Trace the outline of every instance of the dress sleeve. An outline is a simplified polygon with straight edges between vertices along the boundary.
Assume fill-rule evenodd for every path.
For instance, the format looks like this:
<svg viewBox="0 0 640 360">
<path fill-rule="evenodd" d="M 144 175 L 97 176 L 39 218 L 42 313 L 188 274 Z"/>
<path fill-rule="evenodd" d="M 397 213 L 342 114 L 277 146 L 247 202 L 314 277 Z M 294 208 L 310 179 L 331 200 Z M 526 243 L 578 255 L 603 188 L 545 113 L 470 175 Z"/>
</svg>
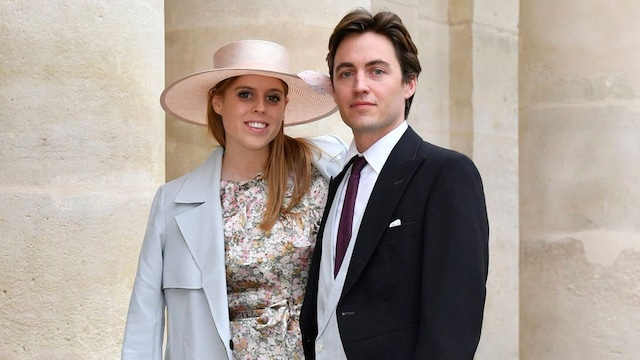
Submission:
<svg viewBox="0 0 640 360">
<path fill-rule="evenodd" d="M 314 165 L 327 180 L 338 174 L 342 170 L 347 150 L 347 146 L 342 139 L 335 135 L 322 135 L 307 139 L 318 147 L 319 151 L 315 152 L 313 162 Z"/>
<path fill-rule="evenodd" d="M 163 260 L 163 251 L 166 234 L 164 207 L 164 186 L 157 191 L 152 205 L 148 223 L 140 254 L 137 272 L 133 287 L 127 318 L 122 351 L 122 360 L 161 360 L 165 318 L 165 303 L 162 288 Z"/>
</svg>

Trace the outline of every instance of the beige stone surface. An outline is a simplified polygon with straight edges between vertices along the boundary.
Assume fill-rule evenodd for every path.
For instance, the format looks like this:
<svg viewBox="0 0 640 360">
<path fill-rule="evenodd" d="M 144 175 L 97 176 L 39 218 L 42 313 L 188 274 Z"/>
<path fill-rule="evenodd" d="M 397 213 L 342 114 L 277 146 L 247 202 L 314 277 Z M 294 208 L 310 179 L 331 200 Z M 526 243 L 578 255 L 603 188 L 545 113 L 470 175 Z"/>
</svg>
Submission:
<svg viewBox="0 0 640 360">
<path fill-rule="evenodd" d="M 473 45 L 475 36 L 474 27 L 471 23 L 453 24 L 450 30 L 450 53 L 449 64 L 450 80 L 449 84 L 450 98 L 449 142 L 448 146 L 471 157 L 473 156 L 474 116 L 474 79 L 475 75 Z"/>
<path fill-rule="evenodd" d="M 633 1 L 608 2 L 572 0 L 563 2 L 562 6 L 551 0 L 521 1 L 520 127 L 521 231 L 521 359 L 635 359 L 640 353 L 639 337 L 640 273 L 637 266 L 640 254 L 640 211 L 637 205 L 640 198 L 640 168 L 636 165 L 640 160 L 640 69 L 637 65 L 640 56 L 636 49 L 640 36 L 640 3 Z"/>
<path fill-rule="evenodd" d="M 520 13 L 519 1 L 507 0 L 473 0 L 474 21 L 481 26 L 485 26 L 503 31 L 512 33 L 518 29 Z"/>
<path fill-rule="evenodd" d="M 637 228 L 640 217 L 640 209 L 637 205 L 640 197 L 640 167 L 634 166 L 633 159 L 640 159 L 640 110 L 627 106 L 598 106 L 548 108 L 523 112 L 523 123 L 527 136 L 522 143 L 524 148 L 536 150 L 523 152 L 522 156 L 527 165 L 522 172 L 523 178 L 527 178 L 522 187 L 523 215 L 527 220 L 522 223 L 522 231 L 535 238 L 550 233 L 578 232 L 587 230 L 614 229 L 622 230 Z"/>
<path fill-rule="evenodd" d="M 417 43 L 422 70 L 418 80 L 418 85 L 409 118 L 409 124 L 426 140 L 440 146 L 449 147 L 450 141 L 450 122 L 450 66 L 449 25 L 438 20 L 433 20 L 439 14 L 434 12 L 432 16 L 420 16 L 418 31 L 420 38 Z"/>
<path fill-rule="evenodd" d="M 521 310 L 523 321 L 521 349 L 521 359 L 636 359 L 638 354 L 638 335 L 640 331 L 640 287 L 640 272 L 637 265 L 640 260 L 640 251 L 630 248 L 621 252 L 614 263 L 603 265 L 592 263 L 585 258 L 584 239 L 581 235 L 569 234 L 555 238 L 550 236 L 523 243 L 521 270 L 523 274 L 521 295 L 523 303 Z M 602 233 L 597 235 L 600 246 L 620 237 L 620 233 Z M 638 239 L 637 233 L 631 232 L 627 236 Z"/>
<path fill-rule="evenodd" d="M 124 1 L 62 1 L 52 2 L 10 1 L 0 3 L 0 157 L 2 163 L 0 179 L 0 231 L 2 238 L 0 259 L 0 359 L 117 359 L 137 256 L 153 191 L 164 179 L 163 117 L 155 96 L 163 87 L 163 4 L 157 1 L 128 2 Z"/>
</svg>

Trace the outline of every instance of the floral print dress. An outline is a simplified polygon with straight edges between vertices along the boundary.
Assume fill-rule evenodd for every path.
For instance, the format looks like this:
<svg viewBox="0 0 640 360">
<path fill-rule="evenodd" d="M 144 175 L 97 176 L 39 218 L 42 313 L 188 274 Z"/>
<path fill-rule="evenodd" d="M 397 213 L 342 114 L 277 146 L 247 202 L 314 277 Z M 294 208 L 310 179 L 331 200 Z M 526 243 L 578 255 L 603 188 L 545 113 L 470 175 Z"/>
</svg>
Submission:
<svg viewBox="0 0 640 360">
<path fill-rule="evenodd" d="M 268 234 L 259 228 L 266 202 L 266 181 L 259 176 L 249 181 L 221 181 L 221 196 L 223 215 L 226 261 L 226 273 L 234 359 L 304 359 L 298 321 L 308 276 L 308 271 L 318 230 L 327 196 L 328 184 L 318 171 L 314 171 L 310 189 L 293 211 L 298 215 L 281 216 Z M 285 197 L 285 205 L 290 200 L 292 183 L 290 178 L 289 191 Z"/>
</svg>

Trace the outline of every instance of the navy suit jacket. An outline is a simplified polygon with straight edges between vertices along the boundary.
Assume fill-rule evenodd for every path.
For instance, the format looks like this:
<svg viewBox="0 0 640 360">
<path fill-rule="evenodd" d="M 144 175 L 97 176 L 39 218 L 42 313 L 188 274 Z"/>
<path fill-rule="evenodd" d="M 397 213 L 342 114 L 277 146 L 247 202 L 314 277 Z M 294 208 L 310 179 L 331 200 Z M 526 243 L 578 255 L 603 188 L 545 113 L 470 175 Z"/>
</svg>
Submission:
<svg viewBox="0 0 640 360">
<path fill-rule="evenodd" d="M 478 170 L 469 158 L 457 152 L 441 148 L 424 141 L 409 127 L 392 151 L 375 184 L 362 219 L 342 293 L 337 307 L 338 325 L 343 345 L 348 359 L 438 359 L 472 359 L 480 338 L 486 292 L 489 229 L 482 183 Z M 317 292 L 324 226 L 339 183 L 344 175 L 344 171 L 330 183 L 328 203 L 325 210 L 310 270 L 309 280 L 301 315 L 301 328 L 306 359 L 314 359 L 315 339 L 317 335 Z M 401 219 L 401 226 L 389 228 L 389 224 L 396 219 Z"/>
</svg>

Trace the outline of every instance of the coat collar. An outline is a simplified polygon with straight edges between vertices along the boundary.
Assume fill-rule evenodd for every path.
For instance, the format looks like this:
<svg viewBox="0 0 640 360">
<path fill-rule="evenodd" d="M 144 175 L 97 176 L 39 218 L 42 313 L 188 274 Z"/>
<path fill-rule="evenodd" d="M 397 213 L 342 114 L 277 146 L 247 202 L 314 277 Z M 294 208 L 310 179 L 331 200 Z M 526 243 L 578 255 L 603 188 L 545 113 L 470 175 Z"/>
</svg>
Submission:
<svg viewBox="0 0 640 360">
<path fill-rule="evenodd" d="M 221 177 L 222 156 L 225 150 L 221 147 L 217 147 L 203 164 L 187 175 L 185 180 L 174 201 L 176 203 L 186 204 L 201 203 L 218 198 L 219 192 L 212 191 L 212 187 L 219 188 Z"/>
</svg>

